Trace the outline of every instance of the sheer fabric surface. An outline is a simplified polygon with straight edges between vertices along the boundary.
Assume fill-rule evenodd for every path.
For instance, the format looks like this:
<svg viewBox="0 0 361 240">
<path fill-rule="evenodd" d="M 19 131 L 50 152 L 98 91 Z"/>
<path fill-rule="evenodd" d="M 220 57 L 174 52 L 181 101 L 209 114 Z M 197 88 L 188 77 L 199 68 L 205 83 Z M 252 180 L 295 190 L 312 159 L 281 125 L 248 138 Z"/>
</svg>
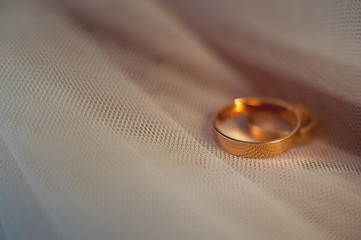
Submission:
<svg viewBox="0 0 361 240">
<path fill-rule="evenodd" d="M 76 1 L 11 1 L 0 2 L 0 239 L 359 239 L 361 235 L 361 189 L 360 184 L 361 94 L 361 4 L 357 1 L 264 1 L 210 1 L 177 1 L 173 0 L 151 1 L 132 0 Z M 278 156 L 265 159 L 250 159 L 233 156 L 218 148 L 212 138 L 212 117 L 219 108 L 236 98 L 245 96 L 266 96 L 304 104 L 313 110 L 320 118 L 317 134 L 308 142 Z"/>
</svg>

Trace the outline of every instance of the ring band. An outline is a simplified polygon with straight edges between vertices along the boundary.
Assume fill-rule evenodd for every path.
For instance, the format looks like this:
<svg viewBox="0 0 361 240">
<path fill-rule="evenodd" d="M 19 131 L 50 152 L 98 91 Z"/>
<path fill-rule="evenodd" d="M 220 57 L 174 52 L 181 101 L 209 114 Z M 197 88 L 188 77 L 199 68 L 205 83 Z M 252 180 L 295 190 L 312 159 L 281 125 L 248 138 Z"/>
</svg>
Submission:
<svg viewBox="0 0 361 240">
<path fill-rule="evenodd" d="M 301 123 L 301 119 L 298 112 L 295 111 L 292 105 L 286 103 L 275 99 L 257 98 L 238 98 L 231 104 L 221 109 L 214 118 L 213 125 L 214 138 L 219 147 L 228 152 L 234 155 L 251 158 L 263 158 L 278 155 L 290 149 L 298 142 Z M 221 132 L 219 128 L 224 121 L 231 118 L 242 115 L 251 116 L 259 116 L 270 113 L 277 114 L 289 122 L 294 126 L 293 130 L 283 137 L 277 139 L 257 142 L 244 141 L 239 139 L 235 139 L 228 136 Z"/>
<path fill-rule="evenodd" d="M 317 121 L 315 116 L 303 106 L 298 104 L 294 106 L 295 111 L 299 114 L 301 118 L 301 122 L 300 135 L 297 144 L 301 144 L 307 141 L 312 135 L 317 124 Z M 255 123 L 259 115 L 248 116 L 248 123 L 251 135 L 256 139 L 260 141 L 266 141 L 272 139 L 280 138 L 286 135 L 290 131 L 284 131 L 274 132 L 268 131 Z"/>
</svg>

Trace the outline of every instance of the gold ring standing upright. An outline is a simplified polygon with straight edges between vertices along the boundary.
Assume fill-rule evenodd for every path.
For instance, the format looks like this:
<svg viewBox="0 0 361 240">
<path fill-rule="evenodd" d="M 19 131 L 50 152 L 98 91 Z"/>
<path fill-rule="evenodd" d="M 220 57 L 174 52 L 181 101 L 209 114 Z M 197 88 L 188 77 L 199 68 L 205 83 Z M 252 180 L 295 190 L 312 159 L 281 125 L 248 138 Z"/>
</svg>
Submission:
<svg viewBox="0 0 361 240">
<path fill-rule="evenodd" d="M 315 128 L 317 124 L 317 120 L 314 114 L 306 109 L 304 106 L 298 104 L 294 106 L 294 110 L 300 115 L 301 120 L 300 135 L 297 144 L 301 144 L 305 142 L 313 135 Z M 282 131 L 270 132 L 256 124 L 257 116 L 249 116 L 248 121 L 249 129 L 252 136 L 256 139 L 260 141 L 266 141 L 272 139 L 281 138 L 287 135 L 289 131 Z"/>
<path fill-rule="evenodd" d="M 219 147 L 232 154 L 243 157 L 254 158 L 263 158 L 278 155 L 290 149 L 298 142 L 299 138 L 301 123 L 301 119 L 297 111 L 289 104 L 275 99 L 259 98 L 238 98 L 231 104 L 221 109 L 214 118 L 213 122 L 214 138 Z M 230 137 L 221 132 L 219 127 L 226 120 L 240 115 L 255 116 L 269 115 L 270 114 L 276 114 L 278 115 L 292 124 L 294 128 L 287 135 L 277 139 L 266 141 L 253 142 L 236 139 Z"/>
</svg>

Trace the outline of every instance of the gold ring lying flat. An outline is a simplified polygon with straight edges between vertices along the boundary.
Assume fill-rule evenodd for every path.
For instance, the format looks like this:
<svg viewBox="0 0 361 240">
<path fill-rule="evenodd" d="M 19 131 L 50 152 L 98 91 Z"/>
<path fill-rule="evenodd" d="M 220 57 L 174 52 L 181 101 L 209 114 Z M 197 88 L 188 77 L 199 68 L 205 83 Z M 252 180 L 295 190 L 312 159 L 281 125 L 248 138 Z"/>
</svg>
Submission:
<svg viewBox="0 0 361 240">
<path fill-rule="evenodd" d="M 231 104 L 221 109 L 214 118 L 213 122 L 214 138 L 219 147 L 232 154 L 243 157 L 256 158 L 261 158 L 273 156 L 280 154 L 290 149 L 298 142 L 301 123 L 301 119 L 298 112 L 294 110 L 293 106 L 282 101 L 273 99 L 253 98 L 238 98 Z M 278 115 L 292 124 L 294 128 L 287 135 L 277 139 L 257 142 L 250 142 L 232 138 L 221 132 L 219 128 L 224 121 L 231 118 L 242 115 L 251 116 L 259 116 L 271 114 L 272 113 Z"/>
<path fill-rule="evenodd" d="M 300 135 L 297 144 L 303 143 L 309 139 L 312 135 L 317 124 L 317 121 L 314 115 L 301 105 L 295 105 L 294 110 L 299 114 L 301 118 L 301 122 Z M 280 138 L 287 135 L 290 132 L 286 131 L 274 132 L 263 128 L 256 124 L 256 119 L 263 116 L 261 115 L 256 114 L 248 117 L 249 130 L 252 136 L 256 139 L 260 141 L 265 141 Z"/>
</svg>

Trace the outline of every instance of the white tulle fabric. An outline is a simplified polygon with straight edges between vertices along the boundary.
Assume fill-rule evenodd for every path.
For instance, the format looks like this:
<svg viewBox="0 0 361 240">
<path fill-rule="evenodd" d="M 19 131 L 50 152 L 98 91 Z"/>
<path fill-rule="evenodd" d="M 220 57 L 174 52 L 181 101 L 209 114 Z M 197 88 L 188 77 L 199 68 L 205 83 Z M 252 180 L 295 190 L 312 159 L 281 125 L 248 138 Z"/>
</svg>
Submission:
<svg viewBox="0 0 361 240">
<path fill-rule="evenodd" d="M 338 1 L 290 1 L 176 0 L 151 1 L 131 0 L 24 1 L 10 0 L 0 4 L 0 239 L 223 239 L 361 239 L 361 225 L 361 2 L 352 0 Z M 319 115 L 320 123 L 316 135 L 308 142 L 281 155 L 266 159 L 250 159 L 233 156 L 218 148 L 212 138 L 212 116 L 221 107 L 236 98 L 246 96 L 269 96 L 306 105 Z"/>
</svg>

